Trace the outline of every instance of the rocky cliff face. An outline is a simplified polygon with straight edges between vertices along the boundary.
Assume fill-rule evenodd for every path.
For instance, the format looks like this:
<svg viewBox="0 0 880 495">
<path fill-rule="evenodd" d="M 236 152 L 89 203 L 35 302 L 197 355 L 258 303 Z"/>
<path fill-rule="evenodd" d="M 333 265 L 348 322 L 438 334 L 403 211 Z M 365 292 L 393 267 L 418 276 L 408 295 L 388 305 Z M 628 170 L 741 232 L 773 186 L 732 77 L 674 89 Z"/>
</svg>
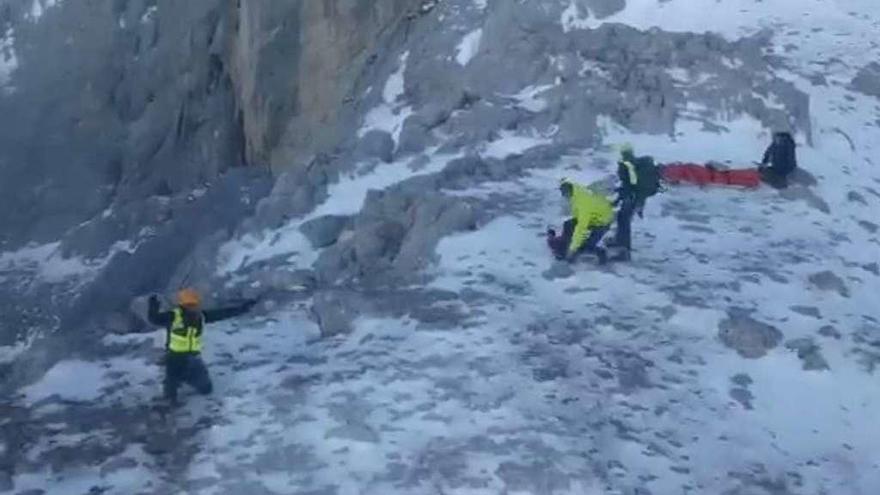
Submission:
<svg viewBox="0 0 880 495">
<path fill-rule="evenodd" d="M 81 3 L 37 0 L 11 0 L 3 8 L 5 58 L 15 60 L 4 77 L 4 94 L 0 101 L 0 112 L 16 117 L 0 122 L 0 162 L 3 168 L 2 196 L 2 241 L 6 247 L 58 239 L 68 229 L 95 217 L 112 205 L 192 190 L 232 167 L 245 164 L 285 168 L 322 149 L 337 144 L 342 104 L 379 42 L 416 3 L 412 0 L 315 2 L 214 0 L 181 3 L 152 0 L 122 0 Z"/>
<path fill-rule="evenodd" d="M 232 38 L 231 55 L 233 78 L 243 110 L 243 120 L 249 160 L 256 163 L 269 163 L 277 170 L 288 168 L 293 164 L 301 164 L 316 152 L 335 146 L 345 131 L 356 127 L 352 114 L 342 106 L 356 97 L 352 93 L 367 63 L 376 59 L 376 50 L 403 18 L 414 13 L 421 2 L 417 0 L 301 2 L 276 0 L 267 2 L 241 2 L 234 17 L 236 35 Z"/>
<path fill-rule="evenodd" d="M 210 0 L 195 2 L 151 0 L 109 0 L 94 2 L 11 0 L 2 5 L 2 82 L 0 139 L 0 250 L 13 253 L 3 277 L 2 339 L 10 343 L 37 328 L 101 326 L 101 322 L 125 324 L 128 302 L 135 294 L 162 289 L 201 239 L 223 239 L 268 191 L 270 168 L 278 172 L 305 166 L 313 154 L 335 147 L 357 126 L 345 108 L 361 75 L 376 58 L 375 49 L 397 32 L 400 22 L 421 3 L 412 0 L 311 2 Z M 70 275 L 46 284 L 40 281 L 40 267 L 53 262 L 77 265 Z M 36 254 L 24 245 L 50 246 Z"/>
</svg>

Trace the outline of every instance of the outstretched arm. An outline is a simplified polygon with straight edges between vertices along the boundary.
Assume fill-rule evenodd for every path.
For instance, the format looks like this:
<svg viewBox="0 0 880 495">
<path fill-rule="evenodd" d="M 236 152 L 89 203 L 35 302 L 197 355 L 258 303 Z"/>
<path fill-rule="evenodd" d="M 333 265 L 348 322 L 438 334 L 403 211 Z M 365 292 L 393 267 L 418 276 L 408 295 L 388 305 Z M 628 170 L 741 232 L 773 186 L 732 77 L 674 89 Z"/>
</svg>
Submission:
<svg viewBox="0 0 880 495">
<path fill-rule="evenodd" d="M 250 300 L 240 305 L 203 311 L 206 324 L 207 323 L 214 322 L 232 318 L 242 315 L 250 311 L 251 308 L 258 302 L 254 300 Z"/>
</svg>

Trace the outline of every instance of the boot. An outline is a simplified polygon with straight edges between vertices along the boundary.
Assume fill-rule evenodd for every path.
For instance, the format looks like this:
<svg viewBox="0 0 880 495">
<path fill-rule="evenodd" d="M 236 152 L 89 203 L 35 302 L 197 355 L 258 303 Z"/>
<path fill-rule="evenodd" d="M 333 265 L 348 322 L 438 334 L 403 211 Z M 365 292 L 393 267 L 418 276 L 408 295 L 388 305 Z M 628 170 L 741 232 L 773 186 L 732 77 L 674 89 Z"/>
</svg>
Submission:
<svg viewBox="0 0 880 495">
<path fill-rule="evenodd" d="M 596 254 L 598 258 L 598 263 L 599 265 L 603 265 L 607 264 L 608 260 L 607 251 L 603 248 L 599 247 L 597 248 L 596 249 Z"/>
</svg>

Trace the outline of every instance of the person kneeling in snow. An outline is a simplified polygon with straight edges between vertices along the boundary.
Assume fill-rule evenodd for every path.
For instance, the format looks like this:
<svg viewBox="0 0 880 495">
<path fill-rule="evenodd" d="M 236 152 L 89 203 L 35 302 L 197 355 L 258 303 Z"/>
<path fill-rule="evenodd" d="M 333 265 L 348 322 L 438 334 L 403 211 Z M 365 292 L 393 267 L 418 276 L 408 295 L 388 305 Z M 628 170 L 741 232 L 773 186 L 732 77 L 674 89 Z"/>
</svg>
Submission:
<svg viewBox="0 0 880 495">
<path fill-rule="evenodd" d="M 790 133 L 786 132 L 776 132 L 773 136 L 773 141 L 766 150 L 759 166 L 762 181 L 775 188 L 780 189 L 786 188 L 788 183 L 788 176 L 797 169 L 796 150 L 796 145 L 794 140 Z"/>
<path fill-rule="evenodd" d="M 206 395 L 212 392 L 213 386 L 207 369 L 201 357 L 203 324 L 235 317 L 247 313 L 256 302 L 251 300 L 235 307 L 209 310 L 201 310 L 201 296 L 194 289 L 183 289 L 178 294 L 178 306 L 169 312 L 159 312 L 160 304 L 157 296 L 153 295 L 149 298 L 148 319 L 152 324 L 166 327 L 166 343 L 164 396 L 173 405 L 177 405 L 177 391 L 180 383 L 188 383 L 200 393 Z"/>
<path fill-rule="evenodd" d="M 567 179 L 563 179 L 559 188 L 562 195 L 568 202 L 572 217 L 564 222 L 562 234 L 558 237 L 553 229 L 548 229 L 548 244 L 558 260 L 574 261 L 580 253 L 585 252 L 596 254 L 600 264 L 605 264 L 607 260 L 607 253 L 599 244 L 603 237 L 609 230 L 614 217 L 613 206 L 607 198 Z"/>
</svg>

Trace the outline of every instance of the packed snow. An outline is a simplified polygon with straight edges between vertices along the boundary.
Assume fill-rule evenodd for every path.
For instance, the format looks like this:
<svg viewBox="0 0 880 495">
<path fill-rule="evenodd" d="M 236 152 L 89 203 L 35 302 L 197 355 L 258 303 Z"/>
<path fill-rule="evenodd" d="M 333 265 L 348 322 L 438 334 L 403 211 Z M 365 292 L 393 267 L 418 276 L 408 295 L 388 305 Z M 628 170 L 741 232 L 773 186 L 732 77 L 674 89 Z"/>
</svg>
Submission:
<svg viewBox="0 0 880 495">
<path fill-rule="evenodd" d="M 456 61 L 460 66 L 465 66 L 479 53 L 483 32 L 482 28 L 478 28 L 464 36 L 456 49 Z"/>
</svg>

